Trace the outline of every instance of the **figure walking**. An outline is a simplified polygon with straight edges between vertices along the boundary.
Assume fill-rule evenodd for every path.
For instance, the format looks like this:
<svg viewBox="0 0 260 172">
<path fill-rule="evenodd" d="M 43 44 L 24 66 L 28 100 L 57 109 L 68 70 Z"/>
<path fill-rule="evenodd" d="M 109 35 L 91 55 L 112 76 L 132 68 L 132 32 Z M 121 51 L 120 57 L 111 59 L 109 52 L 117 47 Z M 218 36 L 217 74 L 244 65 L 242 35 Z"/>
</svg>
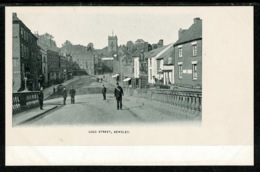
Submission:
<svg viewBox="0 0 260 172">
<path fill-rule="evenodd" d="M 62 93 L 63 97 L 63 104 L 66 105 L 67 91 L 65 87 L 64 88 Z"/>
<path fill-rule="evenodd" d="M 103 96 L 103 100 L 106 100 L 106 94 L 107 90 L 105 86 L 103 84 L 102 92 Z"/>
<path fill-rule="evenodd" d="M 124 95 L 123 90 L 121 86 L 120 87 L 118 82 L 117 84 L 117 88 L 116 86 L 115 91 L 114 93 L 117 101 L 117 110 L 121 109 L 122 111 L 122 96 Z"/>
<path fill-rule="evenodd" d="M 43 102 L 44 96 L 43 92 L 43 88 L 42 86 L 38 95 L 39 105 L 40 103 L 40 109 L 43 110 Z"/>
<path fill-rule="evenodd" d="M 71 102 L 71 104 L 75 104 L 75 96 L 76 92 L 74 88 L 73 89 L 73 85 L 70 90 Z"/>
</svg>

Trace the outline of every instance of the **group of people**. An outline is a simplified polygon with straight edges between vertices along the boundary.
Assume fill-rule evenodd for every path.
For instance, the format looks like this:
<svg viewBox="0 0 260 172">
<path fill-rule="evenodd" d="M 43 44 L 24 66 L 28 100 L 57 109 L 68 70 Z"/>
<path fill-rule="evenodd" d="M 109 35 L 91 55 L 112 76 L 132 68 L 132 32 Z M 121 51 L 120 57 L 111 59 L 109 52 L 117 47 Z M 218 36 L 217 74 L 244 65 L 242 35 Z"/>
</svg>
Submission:
<svg viewBox="0 0 260 172">
<path fill-rule="evenodd" d="M 73 87 L 73 85 L 70 90 L 71 102 L 71 104 L 75 104 L 75 99 L 76 91 Z M 67 91 L 65 87 L 64 87 L 62 92 L 63 100 L 63 104 L 66 105 Z"/>
<path fill-rule="evenodd" d="M 117 105 L 117 110 L 122 110 L 122 97 L 124 94 L 123 90 L 121 86 L 120 87 L 118 82 L 117 85 L 114 91 L 114 96 L 116 97 Z M 40 109 L 43 110 L 43 102 L 44 98 L 43 89 L 42 86 L 38 95 L 39 105 L 40 103 Z M 72 86 L 69 93 L 70 93 L 71 99 L 71 104 L 75 104 L 75 99 L 76 91 Z M 63 104 L 66 105 L 67 93 L 67 91 L 65 87 L 64 87 L 62 92 L 63 100 Z M 106 100 L 106 97 L 107 89 L 104 84 L 102 90 L 103 97 L 103 100 Z"/>
<path fill-rule="evenodd" d="M 40 109 L 43 110 L 44 110 L 43 108 L 43 104 L 44 96 L 43 89 L 41 86 L 40 92 L 38 94 L 38 98 L 40 106 Z M 76 91 L 73 87 L 73 85 L 70 90 L 71 102 L 71 104 L 75 104 L 75 99 Z M 67 91 L 65 87 L 64 87 L 62 92 L 63 100 L 63 104 L 66 105 Z"/>
</svg>

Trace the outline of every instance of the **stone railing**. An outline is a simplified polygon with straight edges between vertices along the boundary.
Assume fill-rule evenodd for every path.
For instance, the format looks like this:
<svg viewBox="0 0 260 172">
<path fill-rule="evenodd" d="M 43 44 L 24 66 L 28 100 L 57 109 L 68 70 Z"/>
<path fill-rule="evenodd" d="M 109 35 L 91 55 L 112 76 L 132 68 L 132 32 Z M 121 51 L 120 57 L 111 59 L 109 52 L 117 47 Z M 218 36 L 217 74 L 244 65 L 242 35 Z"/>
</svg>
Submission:
<svg viewBox="0 0 260 172">
<path fill-rule="evenodd" d="M 30 91 L 26 92 L 23 92 L 13 93 L 13 114 L 20 112 L 24 110 L 26 110 L 34 107 L 39 106 L 38 95 L 39 92 L 37 91 Z"/>
<path fill-rule="evenodd" d="M 153 90 L 151 93 L 151 100 L 159 101 L 168 104 L 170 104 L 172 109 L 174 109 L 175 113 L 182 115 L 194 117 L 195 116 L 201 116 L 202 106 L 202 92 L 200 91 L 185 91 L 165 90 Z"/>
<path fill-rule="evenodd" d="M 169 113 L 173 114 L 177 116 L 187 117 L 201 118 L 202 106 L 202 93 L 200 90 L 192 91 L 183 91 L 164 89 L 137 89 L 125 88 L 126 92 L 127 93 L 132 96 L 143 98 L 153 101 L 157 101 L 154 103 L 148 101 L 146 105 L 150 105 L 150 107 L 169 114 Z"/>
</svg>

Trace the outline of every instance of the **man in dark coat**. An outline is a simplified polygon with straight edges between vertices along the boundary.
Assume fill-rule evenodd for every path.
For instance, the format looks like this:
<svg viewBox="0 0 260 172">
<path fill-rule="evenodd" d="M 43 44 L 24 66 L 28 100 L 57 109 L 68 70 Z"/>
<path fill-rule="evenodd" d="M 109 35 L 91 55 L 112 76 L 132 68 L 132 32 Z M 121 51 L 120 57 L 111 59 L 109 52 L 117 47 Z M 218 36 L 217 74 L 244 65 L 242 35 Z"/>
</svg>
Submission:
<svg viewBox="0 0 260 172">
<path fill-rule="evenodd" d="M 105 86 L 103 84 L 102 92 L 103 96 L 103 100 L 106 100 L 106 94 L 107 90 Z"/>
<path fill-rule="evenodd" d="M 75 104 L 75 96 L 76 92 L 74 88 L 73 89 L 73 85 L 70 90 L 71 102 L 71 104 Z"/>
<path fill-rule="evenodd" d="M 65 87 L 64 88 L 62 92 L 63 100 L 63 104 L 66 105 L 67 91 Z"/>
<path fill-rule="evenodd" d="M 43 110 L 43 100 L 44 98 L 43 89 L 42 86 L 38 95 L 39 105 L 40 103 L 40 109 Z"/>
<path fill-rule="evenodd" d="M 114 93 L 117 101 L 117 110 L 119 110 L 119 108 L 122 109 L 122 96 L 124 95 L 123 90 L 121 86 L 120 87 L 118 82 L 117 84 L 117 88 L 116 86 L 115 91 Z"/>
</svg>

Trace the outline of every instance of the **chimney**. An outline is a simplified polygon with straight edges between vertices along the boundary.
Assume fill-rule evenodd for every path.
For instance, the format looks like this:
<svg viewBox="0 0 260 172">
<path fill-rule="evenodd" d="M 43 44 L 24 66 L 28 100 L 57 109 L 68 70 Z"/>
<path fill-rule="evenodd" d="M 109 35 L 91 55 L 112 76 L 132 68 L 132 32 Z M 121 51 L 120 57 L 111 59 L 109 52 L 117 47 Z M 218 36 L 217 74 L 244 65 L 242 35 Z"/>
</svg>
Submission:
<svg viewBox="0 0 260 172">
<path fill-rule="evenodd" d="M 181 28 L 180 28 L 178 32 L 179 39 L 181 36 L 182 38 L 182 36 L 186 30 L 185 30 Z"/>
<path fill-rule="evenodd" d="M 17 13 L 13 13 L 13 17 L 17 18 Z"/>
<path fill-rule="evenodd" d="M 198 17 L 196 18 L 194 18 L 194 24 L 195 24 L 201 21 L 202 20 Z"/>
<path fill-rule="evenodd" d="M 157 45 L 158 48 L 163 46 L 163 39 L 160 39 L 158 43 L 158 47 Z"/>
<path fill-rule="evenodd" d="M 163 46 L 163 39 L 160 39 L 159 42 L 159 44 Z"/>
</svg>

